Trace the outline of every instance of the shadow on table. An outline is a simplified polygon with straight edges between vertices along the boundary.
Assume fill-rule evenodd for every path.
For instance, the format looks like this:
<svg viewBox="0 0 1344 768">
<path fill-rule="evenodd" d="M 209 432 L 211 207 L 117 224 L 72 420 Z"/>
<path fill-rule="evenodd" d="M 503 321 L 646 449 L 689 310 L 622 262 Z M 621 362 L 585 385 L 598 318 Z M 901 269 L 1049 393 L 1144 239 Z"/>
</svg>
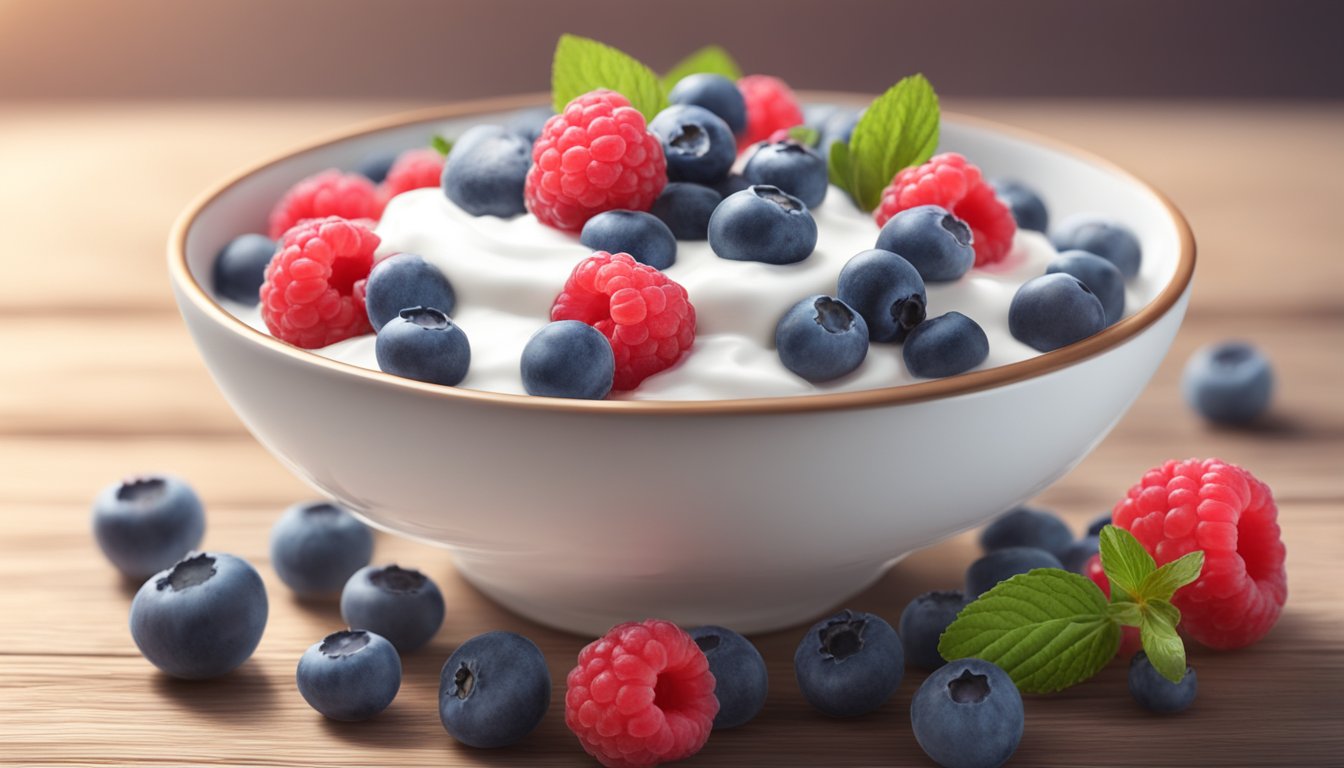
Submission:
<svg viewBox="0 0 1344 768">
<path fill-rule="evenodd" d="M 153 682 L 153 691 L 172 706 L 217 720 L 229 722 L 255 721 L 258 717 L 269 715 L 277 707 L 277 686 L 254 659 L 226 676 L 211 680 L 180 680 L 161 673 L 156 675 Z"/>
</svg>

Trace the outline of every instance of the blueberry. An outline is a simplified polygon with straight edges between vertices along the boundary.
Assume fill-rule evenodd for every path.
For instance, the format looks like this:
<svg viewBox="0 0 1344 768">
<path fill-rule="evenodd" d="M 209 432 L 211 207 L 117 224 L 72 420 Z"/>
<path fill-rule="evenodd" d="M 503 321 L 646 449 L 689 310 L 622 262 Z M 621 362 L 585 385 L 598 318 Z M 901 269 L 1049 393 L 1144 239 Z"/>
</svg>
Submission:
<svg viewBox="0 0 1344 768">
<path fill-rule="evenodd" d="M 754 719 L 764 706 L 768 688 L 768 675 L 764 660 L 757 648 L 743 636 L 729 629 L 718 626 L 704 626 L 688 631 L 698 646 L 705 654 L 716 682 L 715 695 L 719 702 L 720 708 L 713 722 L 713 729 L 729 729 L 738 727 Z"/>
<path fill-rule="evenodd" d="M 383 182 L 400 154 L 400 150 L 379 150 L 365 155 L 359 162 L 355 171 L 363 175 L 376 185 Z"/>
<path fill-rule="evenodd" d="M 818 145 L 818 150 L 822 157 L 828 159 L 831 145 L 838 141 L 848 143 L 862 114 L 861 110 L 841 108 L 830 115 L 821 125 L 819 131 L 820 135 Z"/>
<path fill-rule="evenodd" d="M 1105 313 L 1100 301 L 1084 283 L 1071 275 L 1057 273 L 1036 277 L 1023 284 L 1014 295 L 1009 308 L 1009 330 L 1013 337 L 1039 351 L 1047 352 L 1086 338 L 1104 329 L 1106 325 Z"/>
<path fill-rule="evenodd" d="M 927 592 L 913 599 L 902 612 L 899 623 L 899 634 L 904 649 L 907 664 L 913 667 L 932 670 L 944 665 L 944 660 L 938 651 L 938 644 L 942 634 L 967 604 L 965 594 L 959 590 Z"/>
<path fill-rule="evenodd" d="M 872 249 L 861 252 L 849 260 L 839 273 L 838 284 L 838 295 L 840 299 L 858 311 L 865 320 L 871 340 L 879 342 L 903 341 L 910 330 L 923 322 L 926 316 L 927 295 L 924 283 L 918 271 L 905 259 L 890 251 Z"/>
<path fill-rule="evenodd" d="M 725 198 L 735 193 L 740 192 L 750 187 L 752 185 L 740 174 L 731 173 L 723 179 L 709 186 L 720 194 L 721 198 Z"/>
<path fill-rule="evenodd" d="M 564 320 L 548 324 L 535 333 L 526 344 L 521 357 L 521 375 L 525 390 L 532 395 L 596 400 L 605 398 L 613 384 L 615 363 L 613 349 L 608 339 L 594 327 L 576 320 Z"/>
<path fill-rule="evenodd" d="M 1021 696 L 1008 674 L 992 663 L 974 658 L 952 661 L 933 672 L 922 684 L 911 702 L 911 724 L 917 743 L 933 761 L 947 768 L 994 768 L 1006 762 L 1016 750 L 1024 731 L 1024 711 Z"/>
<path fill-rule="evenodd" d="M 971 370 L 985 361 L 989 352 L 988 338 L 982 328 L 970 318 L 956 311 L 933 318 L 927 319 L 910 331 L 905 340 L 902 351 L 903 359 L 907 368 L 913 375 L 925 378 L 935 378 L 955 375 Z"/>
<path fill-rule="evenodd" d="M 396 696 L 402 680 L 402 668 L 399 655 L 391 643 L 379 635 L 365 630 L 342 630 L 326 636 L 323 640 L 310 646 L 300 659 L 296 672 L 297 687 L 306 702 L 324 716 L 337 721 L 362 721 L 373 717 L 387 708 Z"/>
<path fill-rule="evenodd" d="M 466 376 L 470 362 L 470 346 L 465 334 L 441 310 L 420 306 L 403 309 L 378 332 L 375 344 L 375 355 L 381 370 L 402 377 L 454 387 Z"/>
<path fill-rule="evenodd" d="M 1246 342 L 1226 341 L 1200 348 L 1187 362 L 1182 379 L 1182 390 L 1186 402 L 1205 418 L 1214 423 L 1229 425 L 1239 425 L 1251 422 L 1265 412 L 1268 407 L 1274 387 L 1274 377 L 1269 361 L 1260 351 Z"/>
<path fill-rule="evenodd" d="M 737 157 L 736 142 L 732 131 L 724 121 L 712 112 L 702 107 L 691 105 L 674 104 L 657 114 L 648 124 L 648 129 L 661 140 L 667 164 L 667 173 L 669 181 L 686 181 L 700 183 L 711 183 L 724 179 Z"/>
<path fill-rule="evenodd" d="M 882 706 L 899 687 L 904 671 L 904 656 L 901 642 L 894 629 L 884 620 L 874 614 L 845 610 L 812 626 L 801 640 L 794 657 L 795 674 L 803 696 L 815 709 L 834 717 L 850 717 L 865 714 Z"/>
<path fill-rule="evenodd" d="M 412 307 L 432 307 L 451 317 L 456 307 L 456 295 L 452 286 L 440 270 L 426 261 L 422 256 L 408 253 L 397 253 L 378 262 L 370 272 L 366 285 L 366 306 L 370 322 L 376 332 L 396 317 L 401 310 Z"/>
<path fill-rule="evenodd" d="M 708 223 L 713 212 L 722 200 L 722 195 L 712 187 L 685 182 L 670 182 L 651 206 L 650 212 L 665 224 L 677 240 L 706 240 L 708 236 Z"/>
<path fill-rule="evenodd" d="M 707 73 L 697 73 L 685 77 L 678 81 L 668 94 L 669 103 L 676 105 L 692 105 L 702 107 L 719 117 L 729 128 L 733 134 L 740 134 L 746 129 L 746 107 L 744 98 L 734 82 L 723 75 Z"/>
<path fill-rule="evenodd" d="M 539 106 L 520 109 L 511 114 L 505 121 L 504 127 L 525 139 L 530 146 L 540 135 L 545 124 L 555 113 L 550 106 Z"/>
<path fill-rule="evenodd" d="M 288 508 L 275 523 L 271 531 L 270 550 L 273 568 L 284 583 L 300 596 L 313 596 L 338 593 L 353 573 L 369 563 L 373 549 L 373 537 L 369 529 L 339 505 L 325 501 L 298 503 Z"/>
<path fill-rule="evenodd" d="M 880 230 L 876 243 L 876 248 L 897 253 L 912 264 L 925 282 L 942 282 L 958 280 L 971 268 L 975 260 L 972 231 L 966 223 L 938 205 L 923 205 L 903 210 L 887 221 Z"/>
<path fill-rule="evenodd" d="M 772 185 L 797 198 L 810 208 L 816 208 L 823 200 L 829 187 L 827 161 L 813 149 L 793 140 L 759 144 L 743 168 L 743 176 L 750 184 Z"/>
<path fill-rule="evenodd" d="M 659 218 L 648 212 L 625 210 L 610 210 L 595 215 L 584 224 L 580 236 L 580 243 L 595 251 L 605 251 L 611 253 L 625 252 L 637 261 L 660 270 L 673 266 L 676 256 L 676 239 L 668 226 Z"/>
<path fill-rule="evenodd" d="M 171 677 L 194 680 L 219 677 L 235 669 L 250 657 L 260 640 L 267 621 L 268 603 L 265 588 L 257 571 L 244 560 L 227 554 L 207 552 L 192 554 L 147 580 L 133 599 L 130 614 L 130 629 L 134 641 L 146 659 Z"/>
<path fill-rule="evenodd" d="M 1179 683 L 1173 683 L 1158 672 L 1152 665 L 1145 652 L 1140 651 L 1132 657 L 1128 672 L 1128 684 L 1130 692 L 1135 701 L 1145 708 L 1156 713 L 1169 714 L 1184 711 L 1192 704 L 1197 694 L 1197 674 L 1188 664 L 1184 675 Z"/>
<path fill-rule="evenodd" d="M 384 637 L 401 653 L 412 652 L 429 642 L 442 624 L 445 612 L 444 600 L 436 584 L 418 571 L 391 565 L 382 567 L 366 566 L 353 574 L 345 585 L 340 598 L 341 619 L 351 628 L 368 630 Z"/>
<path fill-rule="evenodd" d="M 1049 219 L 1048 210 L 1039 194 L 1030 187 L 1015 180 L 999 179 L 991 182 L 999 198 L 1007 204 L 1019 229 L 1047 232 Z"/>
<path fill-rule="evenodd" d="M 795 263 L 808 257 L 816 246 L 817 226 L 807 206 L 797 198 L 769 185 L 752 185 L 741 191 L 726 196 L 711 216 L 708 229 L 708 241 L 715 254 L 722 258 L 743 261 L 755 261 L 778 265 Z"/>
<path fill-rule="evenodd" d="M 105 487 L 93 501 L 93 531 L 100 548 L 111 563 L 128 578 L 140 582 L 177 562 L 200 543 L 205 527 L 203 506 L 195 492 L 181 479 L 164 475 L 131 478 Z"/>
<path fill-rule="evenodd" d="M 542 653 L 531 640 L 512 632 L 494 631 L 471 638 L 457 648 L 442 668 L 439 690 L 439 715 L 444 728 L 458 741 L 476 748 L 495 748 L 515 744 L 535 729 L 547 712 L 551 695 L 551 678 Z"/>
<path fill-rule="evenodd" d="M 825 382 L 845 375 L 856 369 L 866 357 L 869 343 L 867 326 L 862 316 L 839 299 L 815 294 L 795 304 L 779 321 L 776 328 L 775 341 L 780 360 L 787 369 L 811 382 Z"/>
<path fill-rule="evenodd" d="M 1062 565 L 1058 557 L 1046 550 L 1033 547 L 1014 546 L 992 551 L 972 563 L 967 569 L 965 589 L 967 595 L 979 596 L 999 583 L 1016 575 L 1040 568 L 1049 568 L 1062 569 Z"/>
<path fill-rule="evenodd" d="M 442 186 L 447 198 L 470 214 L 477 216 L 489 215 L 506 218 L 525 212 L 523 192 L 525 178 L 531 162 L 531 142 L 513 131 L 498 125 L 478 125 L 469 129 L 457 140 L 444 165 Z"/>
<path fill-rule="evenodd" d="M 1009 547 L 1034 547 L 1045 550 L 1061 558 L 1073 542 L 1073 535 L 1067 524 L 1059 517 L 1048 511 L 1030 507 L 1020 506 L 1002 515 L 985 527 L 980 536 L 979 542 L 984 551 L 988 552 Z"/>
<path fill-rule="evenodd" d="M 1099 536 L 1102 529 L 1107 525 L 1112 524 L 1112 515 L 1109 511 L 1094 518 L 1089 524 L 1086 533 L 1089 536 Z"/>
<path fill-rule="evenodd" d="M 1071 543 L 1062 554 L 1059 559 L 1066 570 L 1081 574 L 1088 560 L 1099 552 L 1099 535 L 1088 535 Z"/>
<path fill-rule="evenodd" d="M 1125 286 L 1124 277 L 1113 263 L 1094 254 L 1078 250 L 1070 250 L 1060 254 L 1046 267 L 1046 274 L 1064 273 L 1077 278 L 1098 298 L 1102 306 L 1106 325 L 1111 325 L 1123 317 L 1125 304 Z"/>
<path fill-rule="evenodd" d="M 250 306 L 258 305 L 260 288 L 264 280 L 264 271 L 276 251 L 276 243 L 263 235 L 251 233 L 235 237 L 219 253 L 213 266 L 213 279 L 215 292 L 224 298 Z"/>
<path fill-rule="evenodd" d="M 1138 238 L 1130 229 L 1116 222 L 1090 216 L 1074 216 L 1065 221 L 1051 239 L 1057 251 L 1083 250 L 1111 261 L 1127 279 L 1135 277 L 1138 273 L 1141 262 L 1141 248 Z"/>
</svg>

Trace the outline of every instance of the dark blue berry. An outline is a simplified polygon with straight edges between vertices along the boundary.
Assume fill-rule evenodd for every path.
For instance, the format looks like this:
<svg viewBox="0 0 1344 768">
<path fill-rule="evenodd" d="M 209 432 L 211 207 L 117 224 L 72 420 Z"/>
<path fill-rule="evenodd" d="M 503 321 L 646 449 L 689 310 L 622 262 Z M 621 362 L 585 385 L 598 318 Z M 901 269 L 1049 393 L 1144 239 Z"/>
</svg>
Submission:
<svg viewBox="0 0 1344 768">
<path fill-rule="evenodd" d="M 818 145 L 818 150 L 822 157 L 829 159 L 830 146 L 838 141 L 848 143 L 862 114 L 861 110 L 845 108 L 840 108 L 826 118 L 820 128 L 820 135 Z"/>
<path fill-rule="evenodd" d="M 852 717 L 872 712 L 884 704 L 899 687 L 904 671 L 904 655 L 900 638 L 887 622 L 874 614 L 845 610 L 812 626 L 799 643 L 794 658 L 795 673 L 801 692 L 810 705 L 825 714 L 835 717 Z"/>
<path fill-rule="evenodd" d="M 452 286 L 440 270 L 417 254 L 397 253 L 377 263 L 370 272 L 366 285 L 366 307 L 371 326 L 377 331 L 397 317 L 401 310 L 412 307 L 431 307 L 451 316 L 455 309 L 456 295 Z"/>
<path fill-rule="evenodd" d="M 189 485 L 180 479 L 169 476 L 148 476 L 131 478 L 105 487 L 93 501 L 93 528 L 96 540 L 108 560 L 129 579 L 139 582 L 179 561 L 200 543 L 205 529 L 204 509 L 199 498 Z"/>
<path fill-rule="evenodd" d="M 477 125 L 466 131 L 455 143 L 445 162 L 442 179 L 442 187 L 448 199 L 470 214 L 477 216 L 490 215 L 505 218 L 523 213 L 525 209 L 523 194 L 525 178 L 531 162 L 531 142 L 512 130 L 496 125 Z"/>
<path fill-rule="evenodd" d="M 876 243 L 876 248 L 897 253 L 915 267 L 925 282 L 938 282 L 955 281 L 964 275 L 974 263 L 975 254 L 971 229 L 966 223 L 939 206 L 925 205 L 903 210 L 887 221 L 880 230 Z"/>
<path fill-rule="evenodd" d="M 580 236 L 580 243 L 595 251 L 605 251 L 611 253 L 625 252 L 639 262 L 661 270 L 674 265 L 676 256 L 676 238 L 668 226 L 659 218 L 648 212 L 624 210 L 610 210 L 595 215 L 584 224 Z"/>
<path fill-rule="evenodd" d="M 264 271 L 276 251 L 276 243 L 263 235 L 251 233 L 235 237 L 219 253 L 214 264 L 213 278 L 215 294 L 232 301 L 254 307 L 259 301 L 259 291 L 264 279 Z"/>
<path fill-rule="evenodd" d="M 668 180 L 709 184 L 721 180 L 727 175 L 736 158 L 736 142 L 733 132 L 725 122 L 711 111 L 699 106 L 675 104 L 657 114 L 648 124 L 648 129 L 661 140 L 667 165 Z"/>
<path fill-rule="evenodd" d="M 650 212 L 665 224 L 677 240 L 706 240 L 708 236 L 708 224 L 713 212 L 722 200 L 722 195 L 712 187 L 686 182 L 670 182 L 651 206 Z"/>
<path fill-rule="evenodd" d="M 1205 418 L 1214 423 L 1229 425 L 1241 425 L 1256 420 L 1268 407 L 1274 387 L 1274 377 L 1269 361 L 1259 350 L 1247 343 L 1239 341 L 1229 341 L 1206 346 L 1198 350 L 1187 363 L 1182 377 L 1182 390 L 1186 402 Z"/>
<path fill-rule="evenodd" d="M 521 375 L 525 390 L 531 395 L 583 399 L 602 399 L 609 393 L 613 383 L 615 361 L 612 347 L 608 339 L 594 327 L 576 320 L 564 320 L 548 324 L 535 333 L 526 344 L 521 357 Z"/>
<path fill-rule="evenodd" d="M 1102 529 L 1107 525 L 1112 524 L 1112 515 L 1109 511 L 1094 518 L 1089 524 L 1086 533 L 1089 536 L 1099 536 Z"/>
<path fill-rule="evenodd" d="M 342 620 L 353 629 L 366 629 L 384 637 L 401 653 L 413 651 L 429 642 L 442 624 L 445 613 L 444 600 L 436 584 L 419 571 L 390 565 L 382 567 L 366 566 L 352 575 L 341 592 L 340 605 Z"/>
<path fill-rule="evenodd" d="M 1048 211 L 1041 197 L 1031 188 L 1015 180 L 999 179 L 991 182 L 999 198 L 1007 204 L 1019 228 L 1043 233 L 1048 231 Z"/>
<path fill-rule="evenodd" d="M 543 718 L 549 706 L 551 694 L 551 679 L 545 660 L 539 648 L 530 640 L 512 632 L 494 631 L 471 638 L 457 648 L 442 668 L 439 689 L 439 715 L 444 728 L 457 740 L 469 746 L 480 748 L 497 748 L 515 744 L 533 731 Z"/>
<path fill-rule="evenodd" d="M 840 272 L 838 279 L 838 297 L 862 315 L 866 323 L 871 340 L 879 342 L 903 341 L 910 330 L 926 319 L 927 295 L 924 283 L 918 271 L 905 259 L 890 251 L 872 249 L 861 252 L 849 260 Z"/>
<path fill-rule="evenodd" d="M 1066 570 L 1081 574 L 1088 560 L 1099 552 L 1099 537 L 1095 535 L 1088 535 L 1071 543 L 1060 556 L 1061 563 Z"/>
<path fill-rule="evenodd" d="M 1101 302 L 1106 324 L 1111 325 L 1123 317 L 1125 304 L 1125 286 L 1124 277 L 1113 263 L 1094 254 L 1078 250 L 1072 250 L 1060 254 L 1047 266 L 1046 274 L 1064 273 L 1079 279 Z"/>
<path fill-rule="evenodd" d="M 383 182 L 402 150 L 380 150 L 365 155 L 358 164 L 355 170 L 375 184 L 379 184 Z"/>
<path fill-rule="evenodd" d="M 1047 352 L 1086 338 L 1104 329 L 1106 325 L 1105 312 L 1100 301 L 1084 283 L 1071 275 L 1056 273 L 1033 278 L 1022 285 L 1014 295 L 1009 308 L 1009 330 L 1013 337 L 1039 351 Z"/>
<path fill-rule="evenodd" d="M 967 569 L 965 589 L 967 595 L 979 596 L 999 583 L 1016 575 L 1026 573 L 1037 568 L 1049 568 L 1062 569 L 1062 565 L 1058 557 L 1046 550 L 1033 547 L 1019 547 L 1015 546 L 992 551 L 972 563 Z"/>
<path fill-rule="evenodd" d="M 735 193 L 740 192 L 750 187 L 752 185 L 740 174 L 731 173 L 723 179 L 709 186 L 720 194 L 721 198 L 726 198 Z"/>
<path fill-rule="evenodd" d="M 713 722 L 713 728 L 718 730 L 736 728 L 752 720 L 763 709 L 768 689 L 768 676 L 764 660 L 756 647 L 742 635 L 720 626 L 704 626 L 688 631 L 698 646 L 705 654 L 716 682 L 715 695 L 719 702 L 720 708 Z"/>
<path fill-rule="evenodd" d="M 298 503 L 288 508 L 277 521 L 271 530 L 270 549 L 272 565 L 280 579 L 300 596 L 313 596 L 338 593 L 353 573 L 369 563 L 373 549 L 373 537 L 370 529 L 340 506 L 326 501 Z"/>
<path fill-rule="evenodd" d="M 915 376 L 930 378 L 952 376 L 971 370 L 985 361 L 989 352 L 988 338 L 982 328 L 972 319 L 954 310 L 938 317 L 927 319 L 910 331 L 904 342 L 902 353 L 907 370 Z"/>
<path fill-rule="evenodd" d="M 1191 705 L 1196 697 L 1198 685 L 1196 672 L 1187 664 L 1184 675 L 1179 683 L 1173 683 L 1158 672 L 1153 666 L 1144 651 L 1140 651 L 1132 657 L 1128 672 L 1128 684 L 1130 692 L 1135 701 L 1145 708 L 1156 713 L 1169 714 L 1183 711 Z"/>
<path fill-rule="evenodd" d="M 539 106 L 520 109 L 511 114 L 504 122 L 504 127 L 522 137 L 531 145 L 540 135 L 547 120 L 555 114 L 552 108 L 548 106 Z"/>
<path fill-rule="evenodd" d="M 402 377 L 454 387 L 466 376 L 470 362 L 470 346 L 466 336 L 443 312 L 433 308 L 417 306 L 401 310 L 395 318 L 380 329 L 375 342 L 375 355 L 381 370 Z"/>
<path fill-rule="evenodd" d="M 829 186 L 827 162 L 813 149 L 793 140 L 759 144 L 743 167 L 743 177 L 751 184 L 772 185 L 797 198 L 810 208 L 816 208 L 823 200 Z"/>
<path fill-rule="evenodd" d="M 779 320 L 776 328 L 775 341 L 780 360 L 787 369 L 811 382 L 825 382 L 845 375 L 856 369 L 866 357 L 869 345 L 868 330 L 863 317 L 840 300 L 822 295 L 815 295 L 798 302 Z"/>
<path fill-rule="evenodd" d="M 207 679 L 221 676 L 235 669 L 251 656 L 262 636 L 268 618 L 268 602 L 264 585 L 257 571 L 242 559 L 227 554 L 207 552 L 190 555 L 146 581 L 133 600 L 129 617 L 132 638 L 145 658 L 169 676 L 184 679 Z"/>
<path fill-rule="evenodd" d="M 1024 506 L 1020 506 L 1002 515 L 985 527 L 980 536 L 980 544 L 985 552 L 1012 547 L 1033 547 L 1045 550 L 1060 558 L 1073 542 L 1073 535 L 1067 524 L 1059 517 L 1048 511 Z"/>
<path fill-rule="evenodd" d="M 752 185 L 746 189 L 725 197 L 711 216 L 708 229 L 708 240 L 712 250 L 721 258 L 743 261 L 755 261 L 778 265 L 796 263 L 808 257 L 816 246 L 817 226 L 807 206 L 798 199 L 770 185 Z"/>
<path fill-rule="evenodd" d="M 396 696 L 402 679 L 402 666 L 396 649 L 383 637 L 365 630 L 343 630 L 331 634 L 309 647 L 300 659 L 296 672 L 297 688 L 307 703 L 324 716 L 337 721 L 362 721 L 373 717 L 387 708 Z"/>
<path fill-rule="evenodd" d="M 1006 762 L 1016 750 L 1023 734 L 1025 721 L 1021 696 L 1008 674 L 992 663 L 974 658 L 951 661 L 932 673 L 921 685 L 911 702 L 911 722 L 914 735 L 921 748 L 935 762 L 947 768 L 996 768 Z"/>
<path fill-rule="evenodd" d="M 697 73 L 681 78 L 668 94 L 668 99 L 671 104 L 699 106 L 711 112 L 723 120 L 733 134 L 741 134 L 746 128 L 746 107 L 744 98 L 733 81 L 721 75 L 708 73 Z"/>
<path fill-rule="evenodd" d="M 930 670 L 936 669 L 944 664 L 944 660 L 938 651 L 938 644 L 942 634 L 967 604 L 965 594 L 959 590 L 927 592 L 913 599 L 903 610 L 898 626 L 907 664 L 913 667 Z"/>
<path fill-rule="evenodd" d="M 1127 279 L 1135 277 L 1139 272 L 1141 261 L 1141 248 L 1138 238 L 1130 229 L 1116 222 L 1089 216 L 1075 216 L 1065 221 L 1051 239 L 1057 251 L 1083 250 L 1111 261 Z"/>
</svg>

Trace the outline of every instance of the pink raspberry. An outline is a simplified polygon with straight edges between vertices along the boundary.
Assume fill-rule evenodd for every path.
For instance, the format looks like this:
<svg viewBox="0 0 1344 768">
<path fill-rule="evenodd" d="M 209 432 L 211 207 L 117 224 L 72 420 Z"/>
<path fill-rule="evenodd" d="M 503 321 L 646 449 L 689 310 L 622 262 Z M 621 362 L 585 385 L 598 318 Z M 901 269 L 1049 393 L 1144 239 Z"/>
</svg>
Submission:
<svg viewBox="0 0 1344 768">
<path fill-rule="evenodd" d="M 623 95 L 607 90 L 596 90 L 573 99 L 561 113 L 549 119 L 532 147 L 533 164 L 525 177 L 524 200 L 527 208 L 543 223 L 562 230 L 578 231 L 589 218 L 604 211 L 620 209 L 647 211 L 667 183 L 666 162 L 660 140 L 647 129 L 644 118 Z"/>
<path fill-rule="evenodd" d="M 288 190 L 270 213 L 269 232 L 271 239 L 279 239 L 292 227 L 303 220 L 333 216 L 349 219 L 367 218 L 376 221 L 381 217 L 384 201 L 375 186 L 361 174 L 347 174 L 331 169 L 303 179 Z"/>
<path fill-rule="evenodd" d="M 902 169 L 884 190 L 875 217 L 879 227 L 900 211 L 923 205 L 938 205 L 965 221 L 972 231 L 976 267 L 995 263 L 1003 259 L 1011 249 L 1016 223 L 1009 208 L 998 198 L 993 187 L 985 181 L 979 168 L 958 153 L 944 153 L 933 157 L 923 165 Z"/>
<path fill-rule="evenodd" d="M 389 200 L 397 195 L 415 189 L 440 187 L 445 157 L 433 148 L 416 148 L 402 152 L 394 162 L 380 188 L 384 200 Z"/>
<path fill-rule="evenodd" d="M 700 750 L 709 737 L 719 704 L 714 692 L 716 684 L 705 655 L 690 636 L 674 624 L 659 619 L 619 625 L 580 651 L 577 666 L 568 673 L 564 720 L 587 752 L 608 768 L 640 768 L 687 758 Z"/>
<path fill-rule="evenodd" d="M 632 390 L 649 376 L 674 366 L 691 347 L 695 337 L 696 316 L 685 289 L 658 270 L 638 262 L 626 253 L 611 254 L 599 251 L 576 266 L 553 305 L 551 320 L 577 320 L 593 326 L 603 333 L 612 344 L 615 360 L 614 390 Z"/>
<path fill-rule="evenodd" d="M 745 101 L 747 114 L 747 127 L 738 140 L 739 151 L 757 142 L 769 139 L 776 131 L 785 130 L 803 123 L 803 115 L 796 96 L 782 79 L 766 75 L 749 75 L 738 80 L 737 85 Z"/>
<path fill-rule="evenodd" d="M 261 314 L 268 328 L 275 337 L 301 348 L 318 348 L 371 331 L 362 296 L 363 283 L 369 274 L 380 238 L 368 226 L 334 216 L 321 219 L 309 219 L 288 230 L 266 268 L 260 294 Z"/>
<path fill-rule="evenodd" d="M 1277 510 L 1270 488 L 1243 468 L 1215 459 L 1170 460 L 1148 472 L 1113 509 L 1114 524 L 1133 533 L 1160 566 L 1195 550 L 1203 550 L 1205 561 L 1200 577 L 1174 594 L 1173 603 L 1182 612 L 1181 628 L 1191 637 L 1210 648 L 1227 649 L 1248 646 L 1263 637 L 1277 621 L 1287 596 L 1285 552 L 1277 522 Z"/>
</svg>

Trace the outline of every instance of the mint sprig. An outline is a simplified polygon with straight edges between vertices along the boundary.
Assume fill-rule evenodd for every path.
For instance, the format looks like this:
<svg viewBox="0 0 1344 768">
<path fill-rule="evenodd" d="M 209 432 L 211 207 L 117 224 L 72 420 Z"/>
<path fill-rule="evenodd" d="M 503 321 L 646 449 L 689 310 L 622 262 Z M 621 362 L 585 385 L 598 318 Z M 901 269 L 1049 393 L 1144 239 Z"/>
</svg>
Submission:
<svg viewBox="0 0 1344 768">
<path fill-rule="evenodd" d="M 672 67 L 662 78 L 662 84 L 665 91 L 669 92 L 680 80 L 689 75 L 703 73 L 721 75 L 735 82 L 742 77 L 742 71 L 736 62 L 726 50 L 716 45 L 708 45 L 693 52 Z"/>
<path fill-rule="evenodd" d="M 552 97 L 554 110 L 560 113 L 571 100 L 590 91 L 603 88 L 621 93 L 646 119 L 650 119 L 667 106 L 666 94 L 659 78 L 650 68 L 631 56 L 615 48 L 591 39 L 565 33 L 560 37 L 555 50 L 552 69 Z"/>
<path fill-rule="evenodd" d="M 830 181 L 845 190 L 862 210 L 871 211 L 880 203 L 881 193 L 899 170 L 925 162 L 932 156 L 939 139 L 940 111 L 938 96 L 924 75 L 917 74 L 902 79 L 869 105 L 856 125 L 848 144 L 839 141 L 832 145 L 828 159 Z"/>
<path fill-rule="evenodd" d="M 430 146 L 442 156 L 447 157 L 450 153 L 453 147 L 454 142 L 441 135 L 436 135 L 431 138 Z"/>
<path fill-rule="evenodd" d="M 1169 601 L 1179 588 L 1197 579 L 1203 564 L 1203 552 L 1194 552 L 1159 568 L 1140 543 L 1129 532 L 1108 525 L 1100 534 L 1101 563 L 1111 584 L 1111 600 L 1088 578 L 1058 569 L 1037 569 L 1001 582 L 963 609 L 939 640 L 939 652 L 946 660 L 974 656 L 1002 666 L 1023 692 L 1046 693 L 1069 687 L 1094 676 L 1114 655 L 1123 625 L 1139 627 L 1142 645 L 1154 667 L 1166 678 L 1178 683 L 1185 671 L 1185 648 L 1176 630 L 1181 614 Z"/>
</svg>

